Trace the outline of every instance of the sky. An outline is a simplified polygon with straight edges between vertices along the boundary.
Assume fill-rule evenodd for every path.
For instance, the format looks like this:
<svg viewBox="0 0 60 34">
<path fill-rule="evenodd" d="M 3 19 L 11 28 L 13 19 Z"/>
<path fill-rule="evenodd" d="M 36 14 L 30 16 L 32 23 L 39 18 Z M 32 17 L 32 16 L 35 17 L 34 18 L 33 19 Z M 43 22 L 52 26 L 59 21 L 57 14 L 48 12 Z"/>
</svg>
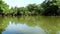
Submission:
<svg viewBox="0 0 60 34">
<path fill-rule="evenodd" d="M 20 7 L 24 7 L 28 5 L 29 4 L 33 4 L 34 3 L 39 4 L 43 2 L 45 0 L 2 0 L 6 2 L 4 3 L 6 3 L 11 7 L 16 7 L 14 6 Z"/>
</svg>

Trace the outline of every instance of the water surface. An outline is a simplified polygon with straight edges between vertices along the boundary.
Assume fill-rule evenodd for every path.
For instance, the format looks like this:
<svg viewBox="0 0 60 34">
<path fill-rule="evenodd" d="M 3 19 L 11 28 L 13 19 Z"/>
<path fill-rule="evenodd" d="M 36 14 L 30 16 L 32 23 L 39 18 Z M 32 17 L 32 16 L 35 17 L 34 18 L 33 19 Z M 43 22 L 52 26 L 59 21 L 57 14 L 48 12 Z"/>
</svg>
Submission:
<svg viewBox="0 0 60 34">
<path fill-rule="evenodd" d="M 0 34 L 60 34 L 60 17 L 58 16 L 54 17 L 56 16 L 21 16 L 17 17 L 0 17 Z"/>
</svg>

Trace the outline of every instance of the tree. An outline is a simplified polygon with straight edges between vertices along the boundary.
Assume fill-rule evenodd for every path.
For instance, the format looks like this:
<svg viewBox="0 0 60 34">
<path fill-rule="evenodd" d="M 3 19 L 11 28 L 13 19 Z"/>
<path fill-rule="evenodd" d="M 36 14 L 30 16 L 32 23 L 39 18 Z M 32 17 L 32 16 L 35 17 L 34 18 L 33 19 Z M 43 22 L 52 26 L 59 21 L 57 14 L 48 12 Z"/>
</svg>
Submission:
<svg viewBox="0 0 60 34">
<path fill-rule="evenodd" d="M 9 6 L 1 0 L 0 1 L 0 14 L 3 14 L 1 15 L 6 14 L 9 12 Z"/>
<path fill-rule="evenodd" d="M 29 4 L 27 7 L 29 12 L 31 12 L 31 14 L 37 15 L 35 14 L 40 14 L 40 6 L 35 4 Z"/>
<path fill-rule="evenodd" d="M 28 10 L 28 9 L 24 7 L 20 7 L 18 13 L 19 13 L 23 15 L 27 14 Z"/>
<path fill-rule="evenodd" d="M 44 10 L 45 11 L 41 14 L 46 16 L 47 14 L 48 16 L 53 15 L 60 15 L 57 13 L 58 7 L 57 3 L 56 5 L 57 1 L 55 0 L 49 1 L 51 0 L 48 1 L 46 0 L 47 2 L 44 1 L 41 6 L 42 6 Z"/>
</svg>

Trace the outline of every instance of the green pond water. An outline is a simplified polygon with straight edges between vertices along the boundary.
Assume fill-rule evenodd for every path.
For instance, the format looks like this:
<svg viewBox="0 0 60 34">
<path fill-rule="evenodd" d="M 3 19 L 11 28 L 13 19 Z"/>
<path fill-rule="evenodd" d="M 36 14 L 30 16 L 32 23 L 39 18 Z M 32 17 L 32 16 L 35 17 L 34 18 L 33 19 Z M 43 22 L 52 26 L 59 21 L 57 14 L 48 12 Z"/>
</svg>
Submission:
<svg viewBox="0 0 60 34">
<path fill-rule="evenodd" d="M 54 17 L 56 16 L 21 16 L 17 17 L 0 17 L 0 34 L 60 34 L 60 17 L 58 16 Z"/>
</svg>

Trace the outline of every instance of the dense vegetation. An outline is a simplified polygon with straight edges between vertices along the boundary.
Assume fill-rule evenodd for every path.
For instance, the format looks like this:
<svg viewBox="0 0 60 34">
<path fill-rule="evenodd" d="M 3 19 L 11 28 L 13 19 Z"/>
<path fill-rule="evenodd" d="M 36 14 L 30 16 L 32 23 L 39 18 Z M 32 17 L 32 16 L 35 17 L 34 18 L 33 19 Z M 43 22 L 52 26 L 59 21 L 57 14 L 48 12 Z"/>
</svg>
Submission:
<svg viewBox="0 0 60 34">
<path fill-rule="evenodd" d="M 46 0 L 40 4 L 39 5 L 33 4 L 29 4 L 28 6 L 24 7 L 11 7 L 11 9 L 9 9 L 9 7 L 4 1 L 0 0 L 0 15 L 5 16 L 9 15 L 13 16 L 26 15 L 38 15 L 51 16 L 60 16 L 60 1 L 58 0 Z"/>
</svg>

